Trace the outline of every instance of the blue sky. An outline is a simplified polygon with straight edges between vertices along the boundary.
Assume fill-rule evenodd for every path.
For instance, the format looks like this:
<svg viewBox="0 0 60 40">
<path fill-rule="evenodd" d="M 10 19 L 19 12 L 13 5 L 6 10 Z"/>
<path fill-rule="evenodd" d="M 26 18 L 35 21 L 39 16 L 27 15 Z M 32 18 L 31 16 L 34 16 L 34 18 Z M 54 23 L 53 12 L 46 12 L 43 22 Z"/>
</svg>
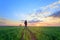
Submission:
<svg viewBox="0 0 60 40">
<path fill-rule="evenodd" d="M 31 14 L 33 14 L 31 13 L 35 10 L 33 9 L 40 9 L 38 8 L 43 7 L 53 3 L 59 0 L 0 0 L 0 17 L 12 20 L 16 20 L 16 21 L 24 19 L 24 17 L 21 17 L 21 13 L 22 15 L 25 14 L 23 15 Z M 15 14 L 18 14 L 19 15 L 20 13 L 20 17 L 18 16 L 19 17 L 15 16 Z"/>
</svg>

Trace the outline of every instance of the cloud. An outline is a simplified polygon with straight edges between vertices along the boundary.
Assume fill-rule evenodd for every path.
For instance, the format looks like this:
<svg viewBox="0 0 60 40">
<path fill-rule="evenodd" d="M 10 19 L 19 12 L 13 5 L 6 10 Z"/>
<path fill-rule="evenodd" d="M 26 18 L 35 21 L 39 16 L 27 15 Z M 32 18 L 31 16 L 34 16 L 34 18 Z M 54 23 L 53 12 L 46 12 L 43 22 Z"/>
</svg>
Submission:
<svg viewBox="0 0 60 40">
<path fill-rule="evenodd" d="M 15 21 L 9 20 L 4 18 L 0 18 L 0 26 L 17 26 L 21 23 Z"/>
<path fill-rule="evenodd" d="M 60 11 L 57 12 L 50 16 L 57 18 L 55 17 L 60 18 Z"/>
<path fill-rule="evenodd" d="M 55 25 L 55 24 L 60 24 L 60 21 L 59 20 L 60 20 L 60 18 L 55 18 L 60 16 L 60 13 L 55 13 L 58 12 L 60 10 L 60 1 L 57 1 L 53 3 L 43 7 L 41 7 L 39 9 L 34 9 L 34 12 L 32 12 L 31 14 L 16 14 L 17 17 L 19 17 L 19 18 L 24 18 L 22 19 L 24 21 L 24 20 L 28 20 L 29 23 L 37 23 L 37 25 L 39 24 L 40 25 L 41 24 L 41 25 L 43 24 L 45 25 Z M 41 23 L 43 23 L 41 24 Z M 45 24 L 44 24 L 45 23 Z"/>
<path fill-rule="evenodd" d="M 35 11 L 30 14 L 17 13 L 14 15 L 18 18 L 21 18 L 23 20 L 28 20 L 29 21 L 36 20 L 36 19 L 41 21 L 43 17 L 44 18 L 47 17 L 53 14 L 54 14 L 55 11 L 58 11 L 58 8 L 60 11 L 60 1 L 56 1 L 58 2 L 55 2 L 46 6 L 42 7 L 38 8 L 40 9 L 35 9 L 33 10 Z"/>
<path fill-rule="evenodd" d="M 59 8 L 60 8 L 59 3 L 60 5 L 60 1 L 56 1 L 58 2 L 55 2 L 51 4 L 44 7 L 45 9 L 45 10 L 49 8 L 50 9 L 56 8 L 54 9 Z"/>
<path fill-rule="evenodd" d="M 58 12 L 60 9 L 60 1 L 56 1 L 58 2 L 55 2 L 51 4 L 44 7 L 40 7 L 40 8 L 36 10 L 35 8 L 35 12 L 29 15 L 28 16 L 27 20 L 31 23 L 34 23 L 30 25 L 44 26 L 42 25 L 47 26 L 60 26 L 60 20 L 59 15 L 60 17 L 60 12 Z M 56 12 L 57 12 L 57 13 L 56 14 Z"/>
<path fill-rule="evenodd" d="M 31 19 L 32 20 L 36 18 L 36 19 L 41 20 L 43 20 L 41 19 L 49 16 L 53 14 L 54 14 L 55 11 L 60 11 L 57 9 L 60 9 L 60 1 L 56 1 L 58 2 L 55 2 L 49 5 L 42 7 L 40 7 L 37 11 L 35 8 L 36 11 L 30 15 L 27 19 Z"/>
<path fill-rule="evenodd" d="M 60 23 L 60 18 L 48 17 L 47 18 L 43 18 L 43 22 L 52 23 Z"/>
<path fill-rule="evenodd" d="M 28 21 L 28 23 L 34 23 L 41 22 L 43 21 L 37 20 L 36 19 L 34 20 Z"/>
<path fill-rule="evenodd" d="M 46 18 L 41 18 L 44 20 L 41 22 L 37 22 L 29 25 L 38 26 L 60 26 L 60 18 L 48 17 Z"/>
</svg>

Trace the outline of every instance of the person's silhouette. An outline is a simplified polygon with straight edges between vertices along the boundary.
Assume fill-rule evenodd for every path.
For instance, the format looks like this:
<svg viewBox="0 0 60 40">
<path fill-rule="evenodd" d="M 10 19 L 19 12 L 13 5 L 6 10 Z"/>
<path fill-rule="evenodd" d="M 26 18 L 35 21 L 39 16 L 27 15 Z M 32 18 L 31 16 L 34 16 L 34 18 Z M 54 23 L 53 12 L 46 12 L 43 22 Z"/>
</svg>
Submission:
<svg viewBox="0 0 60 40">
<path fill-rule="evenodd" d="M 27 20 L 25 20 L 24 25 L 25 23 L 25 27 L 27 27 Z"/>
</svg>

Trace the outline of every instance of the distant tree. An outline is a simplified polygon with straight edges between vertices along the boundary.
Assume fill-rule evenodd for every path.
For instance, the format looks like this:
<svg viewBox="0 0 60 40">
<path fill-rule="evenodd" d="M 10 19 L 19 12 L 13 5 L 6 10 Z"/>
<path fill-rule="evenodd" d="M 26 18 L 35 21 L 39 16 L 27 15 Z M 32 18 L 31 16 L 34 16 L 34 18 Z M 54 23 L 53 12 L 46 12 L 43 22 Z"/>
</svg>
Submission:
<svg viewBox="0 0 60 40">
<path fill-rule="evenodd" d="M 21 26 L 22 26 L 22 24 L 18 25 Z"/>
<path fill-rule="evenodd" d="M 24 25 L 25 23 L 25 27 L 27 27 L 27 20 L 25 20 Z"/>
</svg>

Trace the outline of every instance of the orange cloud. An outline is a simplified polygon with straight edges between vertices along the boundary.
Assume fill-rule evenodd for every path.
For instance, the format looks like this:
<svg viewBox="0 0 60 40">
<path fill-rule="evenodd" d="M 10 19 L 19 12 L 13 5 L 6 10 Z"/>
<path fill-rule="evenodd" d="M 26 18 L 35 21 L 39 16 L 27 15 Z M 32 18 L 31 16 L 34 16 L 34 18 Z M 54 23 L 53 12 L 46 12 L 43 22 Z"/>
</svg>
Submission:
<svg viewBox="0 0 60 40">
<path fill-rule="evenodd" d="M 57 17 L 53 18 L 55 17 L 46 17 L 48 18 L 43 18 L 43 21 L 42 22 L 30 23 L 29 26 L 60 26 L 60 18 L 55 18 Z"/>
</svg>

